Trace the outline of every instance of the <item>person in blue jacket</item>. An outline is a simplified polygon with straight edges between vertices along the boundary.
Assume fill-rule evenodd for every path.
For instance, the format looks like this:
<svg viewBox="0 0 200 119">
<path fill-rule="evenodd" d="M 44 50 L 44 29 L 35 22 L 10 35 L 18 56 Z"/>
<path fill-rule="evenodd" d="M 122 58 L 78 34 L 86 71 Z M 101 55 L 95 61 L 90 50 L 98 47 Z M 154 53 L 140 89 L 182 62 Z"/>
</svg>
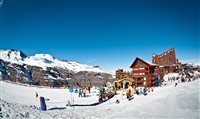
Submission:
<svg viewBox="0 0 200 119">
<path fill-rule="evenodd" d="M 80 98 L 81 96 L 82 98 L 82 89 L 80 87 L 78 93 Z"/>
</svg>

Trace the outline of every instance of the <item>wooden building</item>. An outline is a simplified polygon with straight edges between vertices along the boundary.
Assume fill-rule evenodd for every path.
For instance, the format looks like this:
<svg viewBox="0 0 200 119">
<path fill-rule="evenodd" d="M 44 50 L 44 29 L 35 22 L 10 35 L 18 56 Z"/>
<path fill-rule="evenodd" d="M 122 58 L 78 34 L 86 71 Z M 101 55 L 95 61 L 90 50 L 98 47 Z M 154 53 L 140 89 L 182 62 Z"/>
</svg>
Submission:
<svg viewBox="0 0 200 119">
<path fill-rule="evenodd" d="M 133 85 L 134 81 L 133 76 L 131 73 L 132 72 L 127 72 L 122 69 L 117 69 L 119 70 L 116 70 L 115 74 L 116 72 L 116 79 L 118 79 L 114 82 L 113 86 L 114 84 L 115 88 L 119 89 L 122 88 L 127 88 L 128 85 Z"/>
<path fill-rule="evenodd" d="M 153 84 L 153 74 L 158 74 L 159 72 L 159 66 L 157 65 L 144 60 L 138 57 L 137 57 L 131 65 L 130 68 L 132 68 L 132 73 L 133 77 L 135 80 L 135 86 L 144 86 L 151 87 Z"/>
<path fill-rule="evenodd" d="M 116 79 L 119 80 L 124 79 L 130 77 L 131 77 L 131 73 L 129 72 L 127 72 L 122 69 L 117 69 L 119 70 L 116 70 L 115 74 L 116 72 L 115 76 L 116 74 Z"/>
<path fill-rule="evenodd" d="M 166 73 L 174 72 L 177 68 L 180 68 L 181 64 L 177 58 L 176 59 L 175 48 L 170 48 L 170 49 L 166 51 L 159 55 L 157 54 L 153 54 L 152 57 L 152 62 L 155 64 L 159 65 L 165 72 Z"/>
</svg>

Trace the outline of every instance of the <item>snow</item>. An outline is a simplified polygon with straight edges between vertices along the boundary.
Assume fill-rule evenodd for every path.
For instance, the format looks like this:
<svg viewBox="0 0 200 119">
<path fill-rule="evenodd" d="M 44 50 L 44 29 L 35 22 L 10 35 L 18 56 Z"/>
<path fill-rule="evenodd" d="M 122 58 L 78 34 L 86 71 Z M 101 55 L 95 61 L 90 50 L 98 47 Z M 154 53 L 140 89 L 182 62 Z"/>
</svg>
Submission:
<svg viewBox="0 0 200 119">
<path fill-rule="evenodd" d="M 123 97 L 119 94 L 115 96 L 111 99 L 99 105 L 95 106 L 69 107 L 65 108 L 66 100 L 71 98 L 68 89 L 59 89 L 43 88 L 23 86 L 9 83 L 1 81 L 0 95 L 2 96 L 0 101 L 2 105 L 2 114 L 4 117 L 9 116 L 8 118 L 31 118 L 54 119 L 59 118 L 63 119 L 70 118 L 87 118 L 91 119 L 95 118 L 112 119 L 130 119 L 135 118 L 162 119 L 160 118 L 169 119 L 200 119 L 200 111 L 199 107 L 200 103 L 199 97 L 200 93 L 199 87 L 200 81 L 199 79 L 191 82 L 182 83 L 178 83 L 177 87 L 174 87 L 174 82 L 170 82 L 170 85 L 154 88 L 154 92 L 150 92 L 147 96 L 141 95 L 134 95 L 134 99 L 130 101 L 127 100 L 125 96 Z M 88 97 L 83 97 L 79 98 L 77 93 L 72 93 L 76 104 L 89 104 L 97 102 L 98 98 L 96 95 L 97 91 L 93 87 L 91 95 L 90 93 Z M 51 99 L 45 103 L 47 103 L 47 108 L 49 109 L 52 107 L 57 107 L 58 109 L 49 110 L 42 112 L 30 105 L 37 105 L 35 95 L 36 90 L 40 96 L 44 96 L 46 98 Z M 120 103 L 116 105 L 115 101 L 118 99 Z"/>
<path fill-rule="evenodd" d="M 164 75 L 163 79 L 165 80 L 163 81 L 169 81 L 169 79 L 175 78 L 175 79 L 179 77 L 180 77 L 178 73 L 169 73 L 165 75 Z"/>
<path fill-rule="evenodd" d="M 0 50 L 0 59 L 2 59 L 2 60 L 14 63 L 18 63 L 22 61 L 24 59 L 20 56 L 20 52 L 18 51 L 4 50 Z"/>
<path fill-rule="evenodd" d="M 28 65 L 42 67 L 45 71 L 47 67 L 58 67 L 74 71 L 74 72 L 85 71 L 94 72 L 109 73 L 101 69 L 97 67 L 91 66 L 85 64 L 81 64 L 74 61 L 63 61 L 59 60 L 48 54 L 36 54 L 32 56 L 27 57 L 23 57 L 22 58 L 21 53 L 23 53 L 17 50 L 0 50 L 0 59 L 1 59 L 5 61 L 22 65 L 22 64 L 26 64 Z"/>
</svg>

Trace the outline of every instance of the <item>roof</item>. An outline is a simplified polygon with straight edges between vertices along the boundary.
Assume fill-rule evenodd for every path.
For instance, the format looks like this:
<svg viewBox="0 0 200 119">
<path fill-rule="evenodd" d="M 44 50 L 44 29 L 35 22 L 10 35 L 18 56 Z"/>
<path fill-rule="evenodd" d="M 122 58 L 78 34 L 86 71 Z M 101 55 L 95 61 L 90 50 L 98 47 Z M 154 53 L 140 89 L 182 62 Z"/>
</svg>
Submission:
<svg viewBox="0 0 200 119">
<path fill-rule="evenodd" d="M 132 68 L 135 64 L 137 60 L 139 60 L 148 65 L 149 66 L 158 66 L 158 65 L 150 62 L 142 59 L 138 57 L 136 57 L 136 58 L 132 64 L 131 64 L 130 68 Z"/>
</svg>

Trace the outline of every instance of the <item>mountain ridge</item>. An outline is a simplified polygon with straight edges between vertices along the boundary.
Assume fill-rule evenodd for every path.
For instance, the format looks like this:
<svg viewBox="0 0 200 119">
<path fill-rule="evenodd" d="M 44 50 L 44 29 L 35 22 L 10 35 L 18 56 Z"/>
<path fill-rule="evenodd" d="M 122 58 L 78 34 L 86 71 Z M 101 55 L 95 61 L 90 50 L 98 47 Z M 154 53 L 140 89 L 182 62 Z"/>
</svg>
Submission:
<svg viewBox="0 0 200 119">
<path fill-rule="evenodd" d="M 67 69 L 71 70 L 75 72 L 84 71 L 90 71 L 97 72 L 108 73 L 110 72 L 104 71 L 98 66 L 97 65 L 93 66 L 85 64 L 82 64 L 75 61 L 69 60 L 61 60 L 56 58 L 50 54 L 41 54 L 39 53 L 29 56 L 24 53 L 20 50 L 12 49 L 1 49 L 0 52 L 0 59 L 4 60 L 5 61 L 22 65 L 22 64 L 26 64 L 28 65 L 41 67 L 45 70 L 48 67 L 58 67 Z"/>
</svg>

